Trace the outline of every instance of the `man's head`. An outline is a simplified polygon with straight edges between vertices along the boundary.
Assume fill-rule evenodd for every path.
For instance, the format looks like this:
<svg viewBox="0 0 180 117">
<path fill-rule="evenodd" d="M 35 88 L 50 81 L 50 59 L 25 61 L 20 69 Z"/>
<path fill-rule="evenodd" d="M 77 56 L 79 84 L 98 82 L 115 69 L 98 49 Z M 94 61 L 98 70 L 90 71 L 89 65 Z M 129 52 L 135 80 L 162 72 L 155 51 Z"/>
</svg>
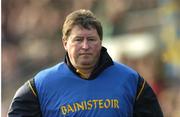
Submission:
<svg viewBox="0 0 180 117">
<path fill-rule="evenodd" d="M 63 40 L 66 40 L 68 37 L 72 29 L 75 25 L 77 25 L 81 26 L 86 29 L 92 28 L 96 29 L 101 40 L 102 40 L 103 32 L 102 27 L 100 21 L 98 21 L 94 14 L 91 11 L 87 10 L 81 9 L 76 11 L 75 11 L 70 14 L 67 16 L 63 26 L 63 31 L 62 29 L 63 36 Z"/>
<path fill-rule="evenodd" d="M 91 12 L 88 10 L 77 10 L 79 11 L 75 11 L 69 15 L 67 17 L 63 27 L 63 43 L 64 47 L 68 54 L 68 56 L 72 64 L 75 68 L 80 70 L 83 71 L 91 71 L 94 67 L 98 61 L 100 56 L 101 47 L 102 35 L 102 27 L 100 23 L 95 17 L 92 12 Z"/>
</svg>

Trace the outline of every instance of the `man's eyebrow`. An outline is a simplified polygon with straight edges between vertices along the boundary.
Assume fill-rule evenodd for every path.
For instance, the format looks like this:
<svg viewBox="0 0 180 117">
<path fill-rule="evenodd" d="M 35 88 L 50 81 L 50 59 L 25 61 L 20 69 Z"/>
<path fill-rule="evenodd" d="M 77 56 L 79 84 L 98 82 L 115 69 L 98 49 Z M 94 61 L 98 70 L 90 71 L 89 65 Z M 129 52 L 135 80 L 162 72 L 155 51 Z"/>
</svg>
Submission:
<svg viewBox="0 0 180 117">
<path fill-rule="evenodd" d="M 78 35 L 73 38 L 83 38 L 83 36 Z"/>
<path fill-rule="evenodd" d="M 85 36 L 77 35 L 72 38 L 83 38 Z M 92 35 L 87 35 L 87 38 L 96 38 L 96 36 Z"/>
<path fill-rule="evenodd" d="M 90 35 L 90 36 L 87 37 L 90 38 L 88 37 L 93 38 L 91 37 L 95 38 L 97 36 Z"/>
</svg>

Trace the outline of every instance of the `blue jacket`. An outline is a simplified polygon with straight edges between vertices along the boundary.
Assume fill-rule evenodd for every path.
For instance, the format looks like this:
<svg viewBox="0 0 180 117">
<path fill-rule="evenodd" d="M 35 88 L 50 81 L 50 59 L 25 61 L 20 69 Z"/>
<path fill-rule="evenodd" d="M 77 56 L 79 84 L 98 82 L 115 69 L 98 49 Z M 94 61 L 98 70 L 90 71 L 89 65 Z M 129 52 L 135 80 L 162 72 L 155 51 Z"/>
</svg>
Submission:
<svg viewBox="0 0 180 117">
<path fill-rule="evenodd" d="M 80 74 L 76 72 L 76 69 L 72 65 L 69 60 L 68 56 L 66 55 L 65 61 L 45 70 L 38 73 L 34 78 L 23 85 L 17 92 L 12 102 L 8 115 L 10 117 L 21 117 L 25 116 L 32 117 L 93 117 L 163 117 L 163 115 L 157 99 L 152 89 L 147 83 L 137 72 L 126 66 L 112 61 L 105 48 L 102 48 L 101 55 L 99 62 L 88 79 L 82 78 Z"/>
</svg>

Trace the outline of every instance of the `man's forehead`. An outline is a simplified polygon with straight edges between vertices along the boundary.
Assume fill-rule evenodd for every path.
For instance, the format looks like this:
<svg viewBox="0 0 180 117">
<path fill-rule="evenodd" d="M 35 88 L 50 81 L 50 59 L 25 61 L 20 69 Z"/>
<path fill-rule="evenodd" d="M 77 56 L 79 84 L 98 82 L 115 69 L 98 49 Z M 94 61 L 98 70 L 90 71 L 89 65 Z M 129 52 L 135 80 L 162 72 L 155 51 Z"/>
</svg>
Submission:
<svg viewBox="0 0 180 117">
<path fill-rule="evenodd" d="M 85 28 L 81 26 L 74 26 L 71 31 L 71 34 L 69 35 L 77 35 L 86 34 L 90 34 L 88 35 L 93 34 L 91 35 L 97 34 L 97 30 L 94 28 L 93 27 L 89 28 Z"/>
<path fill-rule="evenodd" d="M 86 26 L 79 25 L 75 25 L 72 27 L 72 31 L 73 29 L 80 30 L 96 30 L 96 28 L 90 25 L 85 27 Z"/>
</svg>

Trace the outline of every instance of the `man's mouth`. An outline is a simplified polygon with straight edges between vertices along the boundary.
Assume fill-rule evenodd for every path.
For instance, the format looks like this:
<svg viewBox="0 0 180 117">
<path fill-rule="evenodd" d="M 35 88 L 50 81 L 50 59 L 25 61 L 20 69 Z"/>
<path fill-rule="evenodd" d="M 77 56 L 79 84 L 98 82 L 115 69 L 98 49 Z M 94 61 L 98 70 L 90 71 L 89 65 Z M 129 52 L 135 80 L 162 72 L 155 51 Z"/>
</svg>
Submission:
<svg viewBox="0 0 180 117">
<path fill-rule="evenodd" d="M 93 55 L 90 53 L 80 53 L 80 55 Z"/>
</svg>

